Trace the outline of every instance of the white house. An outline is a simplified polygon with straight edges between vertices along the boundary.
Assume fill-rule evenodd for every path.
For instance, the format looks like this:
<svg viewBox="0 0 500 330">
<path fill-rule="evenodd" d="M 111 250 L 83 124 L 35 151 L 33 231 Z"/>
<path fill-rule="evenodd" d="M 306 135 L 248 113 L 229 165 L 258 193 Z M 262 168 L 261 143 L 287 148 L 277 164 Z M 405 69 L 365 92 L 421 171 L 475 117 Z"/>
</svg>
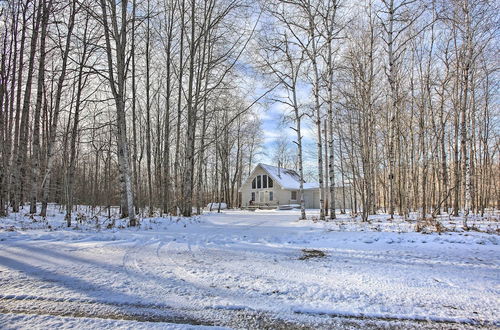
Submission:
<svg viewBox="0 0 500 330">
<path fill-rule="evenodd" d="M 292 170 L 259 163 L 254 169 L 251 174 L 241 187 L 242 203 L 242 207 L 247 208 L 252 207 L 273 208 L 281 205 L 300 204 L 299 185 L 300 187 L 300 177 L 298 173 Z M 315 182 L 309 183 L 304 181 L 303 186 L 304 201 L 306 208 L 319 208 L 319 183 Z M 342 200 L 339 195 L 339 189 L 336 187 L 336 208 L 342 208 Z"/>
</svg>

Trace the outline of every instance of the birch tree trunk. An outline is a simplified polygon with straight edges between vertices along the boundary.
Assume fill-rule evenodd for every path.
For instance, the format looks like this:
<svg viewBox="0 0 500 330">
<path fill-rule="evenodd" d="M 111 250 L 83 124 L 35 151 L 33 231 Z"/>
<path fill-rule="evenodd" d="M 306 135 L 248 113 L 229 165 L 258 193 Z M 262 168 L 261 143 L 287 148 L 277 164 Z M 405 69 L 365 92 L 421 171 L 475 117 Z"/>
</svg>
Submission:
<svg viewBox="0 0 500 330">
<path fill-rule="evenodd" d="M 177 215 L 177 209 L 180 209 L 181 193 L 181 185 L 182 177 L 186 171 L 181 171 L 180 160 L 180 146 L 181 132 L 182 110 L 183 77 L 183 74 L 178 74 L 178 86 L 177 109 L 176 134 L 175 154 L 174 163 L 175 200 L 175 212 Z M 184 56 L 185 11 L 185 0 L 181 0 L 180 16 L 181 22 L 180 27 L 179 66 L 179 72 L 184 72 L 184 64 L 183 60 Z"/>
<path fill-rule="evenodd" d="M 303 154 L 302 139 L 301 126 L 302 114 L 299 113 L 299 108 L 297 102 L 296 88 L 295 85 L 292 91 L 294 103 L 294 112 L 295 120 L 296 126 L 295 124 L 295 129 L 297 136 L 298 159 L 298 163 L 300 180 L 299 186 L 300 202 L 301 213 L 300 220 L 307 220 L 305 209 L 304 190 L 304 181 L 303 158 Z"/>
<path fill-rule="evenodd" d="M 309 54 L 309 59 L 310 57 L 313 73 L 313 86 L 314 108 L 315 123 L 317 132 L 317 155 L 318 167 L 319 189 L 319 199 L 320 209 L 319 220 L 325 220 L 324 199 L 324 192 L 325 194 L 323 178 L 324 177 L 323 170 L 323 151 L 321 131 L 321 126 L 322 116 L 320 102 L 320 81 L 319 70 L 317 60 L 319 55 L 317 45 L 317 36 L 315 32 L 316 27 L 314 19 L 314 15 L 310 6 L 308 8 L 309 31 L 308 29 L 311 46 L 311 50 Z"/>
<path fill-rule="evenodd" d="M 389 155 L 388 153 L 389 161 L 389 213 L 392 220 L 394 218 L 395 206 L 395 152 L 394 147 L 396 136 L 396 122 L 398 118 L 397 97 L 395 75 L 394 48 L 393 26 L 394 22 L 394 1 L 390 0 L 388 3 L 388 13 L 387 38 L 389 74 L 388 79 L 389 79 L 391 103 L 389 125 Z"/>
<path fill-rule="evenodd" d="M 327 80 L 328 98 L 327 125 L 326 129 L 328 133 L 328 137 L 327 141 L 329 150 L 328 167 L 329 184 L 330 216 L 330 220 L 336 219 L 335 208 L 335 185 L 334 156 L 334 129 L 333 122 L 334 124 L 333 103 L 333 52 L 332 47 L 333 31 L 328 34 L 327 55 Z"/>
<path fill-rule="evenodd" d="M 150 50 L 151 46 L 150 27 L 150 0 L 147 1 L 146 36 L 146 41 L 145 39 L 146 47 L 145 53 L 146 67 L 146 135 L 146 144 L 147 172 L 148 194 L 148 215 L 151 217 L 153 214 L 153 199 L 152 180 L 151 159 L 152 155 L 151 138 L 151 97 L 150 92 L 151 88 L 150 81 L 150 67 L 151 57 Z"/>
<path fill-rule="evenodd" d="M 175 5 L 169 8 L 166 24 L 166 43 L 165 50 L 167 59 L 166 60 L 166 78 L 165 113 L 164 129 L 165 133 L 163 151 L 163 175 L 164 179 L 163 186 L 164 191 L 163 196 L 163 212 L 167 214 L 172 213 L 171 206 L 172 204 L 170 200 L 171 196 L 171 184 L 170 161 L 170 110 L 171 84 L 171 61 L 173 60 L 172 51 L 173 28 L 174 24 Z"/>
<path fill-rule="evenodd" d="M 466 224 L 468 213 L 469 215 L 471 200 L 471 189 L 472 185 L 470 169 L 470 157 L 468 153 L 467 146 L 468 137 L 467 134 L 467 127 L 469 107 L 469 89 L 470 75 L 473 58 L 473 43 L 470 18 L 469 4 L 469 0 L 463 0 L 462 6 L 465 22 L 465 41 L 463 57 L 461 82 L 462 96 L 461 101 L 461 116 L 460 133 L 461 137 L 462 175 L 464 210 L 465 217 L 464 221 Z"/>
<path fill-rule="evenodd" d="M 122 205 L 122 217 L 129 217 L 129 226 L 134 226 L 138 225 L 135 214 L 132 184 L 129 163 L 129 153 L 127 135 L 125 109 L 125 95 L 126 73 L 127 67 L 126 62 L 127 20 L 128 0 L 122 0 L 121 5 L 121 16 L 120 21 L 117 16 L 116 4 L 112 0 L 108 0 L 109 7 L 111 11 L 111 15 L 108 19 L 106 0 L 101 0 L 102 19 L 106 44 L 106 48 L 108 67 L 108 80 L 116 106 L 117 133 L 118 155 L 118 159 L 122 192 L 122 200 L 126 202 L 126 205 Z M 114 44 L 114 53 L 111 43 L 111 29 L 112 29 Z M 115 55 L 115 59 L 113 61 L 113 55 Z"/>
<path fill-rule="evenodd" d="M 189 75 L 188 81 L 187 106 L 187 117 L 186 144 L 185 169 L 183 178 L 182 193 L 182 205 L 181 212 L 183 216 L 190 217 L 192 213 L 193 184 L 194 172 L 194 167 L 195 159 L 194 155 L 195 151 L 195 138 L 197 118 L 196 119 L 197 108 L 196 110 L 193 91 L 194 85 L 195 57 L 197 45 L 195 34 L 196 30 L 195 17 L 195 1 L 191 0 L 191 29 L 190 50 Z"/>
</svg>

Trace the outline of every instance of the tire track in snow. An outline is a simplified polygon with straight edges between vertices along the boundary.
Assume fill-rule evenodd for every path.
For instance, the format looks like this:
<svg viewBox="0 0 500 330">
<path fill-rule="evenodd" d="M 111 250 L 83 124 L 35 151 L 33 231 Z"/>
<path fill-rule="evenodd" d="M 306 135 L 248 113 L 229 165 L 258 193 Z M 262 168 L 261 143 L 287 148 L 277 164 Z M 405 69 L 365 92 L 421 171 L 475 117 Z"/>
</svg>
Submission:
<svg viewBox="0 0 500 330">
<path fill-rule="evenodd" d="M 204 293 L 213 292 L 217 295 L 221 293 L 220 284 L 217 291 L 213 288 L 218 279 L 227 280 L 227 274 L 238 274 L 229 290 L 223 290 L 223 294 L 230 294 L 229 298 L 245 296 L 248 305 L 262 305 L 270 298 L 280 301 L 273 292 L 269 294 L 270 288 L 284 285 L 271 274 L 280 273 L 290 281 L 291 277 L 301 280 L 305 278 L 311 278 L 311 271 L 304 271 L 296 268 L 292 270 L 287 268 L 287 264 L 275 263 L 270 271 L 264 263 L 254 263 L 245 268 L 238 267 L 234 262 L 238 259 L 259 260 L 259 257 L 241 258 L 241 251 L 234 252 L 229 249 L 223 250 L 217 246 L 213 249 L 207 248 L 208 240 L 197 240 L 194 244 L 191 240 L 186 243 L 179 243 L 171 242 L 164 247 L 159 245 L 157 252 L 158 258 L 161 251 L 164 251 L 172 263 L 176 264 L 175 270 L 177 277 L 189 279 L 189 283 Z M 341 296 L 333 294 L 329 295 L 323 290 L 336 282 L 328 277 L 328 271 L 324 269 L 315 269 L 315 275 L 321 274 L 319 284 L 309 280 L 307 285 L 302 285 L 285 290 L 282 302 L 286 299 L 302 300 L 306 303 L 318 299 L 333 302 L 341 300 L 343 304 L 350 300 L 360 303 L 364 300 L 365 307 L 368 308 L 375 303 L 373 299 L 383 300 L 391 297 L 379 297 L 375 290 L 371 297 L 362 290 L 350 290 L 340 287 L 338 291 L 342 292 Z M 395 262 L 399 257 L 393 254 L 388 261 L 382 251 L 346 251 L 346 257 L 350 252 L 354 252 L 354 258 L 385 261 L 385 264 Z M 412 256 L 414 261 L 428 258 L 415 253 L 408 255 L 408 251 L 402 251 L 401 256 Z M 331 258 L 335 260 L 342 257 L 336 254 L 335 248 L 327 252 L 332 254 Z M 397 317 L 396 313 L 386 314 L 386 318 Z M 362 276 L 358 281 L 362 283 L 367 280 Z M 352 276 L 345 284 L 352 284 Z M 260 282 L 260 288 L 251 285 Z M 386 280 L 386 285 L 395 285 Z M 393 305 L 397 306 L 400 302 L 396 300 Z M 292 292 L 302 287 L 302 291 Z M 452 305 L 449 310 L 450 312 L 455 309 Z M 209 267 L 203 267 L 209 261 Z M 412 263 L 411 258 L 405 263 Z M 405 289 L 417 290 L 410 287 Z M 439 263 L 440 259 L 434 262 Z M 447 306 L 437 306 L 442 308 Z M 411 314 L 408 318 L 412 318 Z"/>
<path fill-rule="evenodd" d="M 156 255 L 154 246 L 157 245 L 159 246 L 165 243 L 160 239 L 152 239 L 145 242 L 138 242 L 132 247 L 128 249 L 123 258 L 123 268 L 130 277 L 139 277 L 140 279 L 133 284 L 142 287 L 137 291 L 146 292 L 150 295 L 153 294 L 156 301 L 162 301 L 175 295 L 180 296 L 189 296 L 189 294 L 183 291 L 183 287 L 170 276 L 172 273 L 171 266 L 163 264 L 159 268 L 157 264 L 152 264 Z"/>
<path fill-rule="evenodd" d="M 0 306 L 4 307 L 7 306 L 13 310 L 21 311 L 32 310 L 37 311 L 37 313 L 79 313 L 90 316 L 94 314 L 102 315 L 106 317 L 103 313 L 110 313 L 114 310 L 118 310 L 123 314 L 132 319 L 140 318 L 138 319 L 146 320 L 148 316 L 136 314 L 134 304 L 121 304 L 110 302 L 105 302 L 89 299 L 80 299 L 72 297 L 68 297 L 52 300 L 20 295 L 11 299 L 12 303 L 6 303 L 10 297 L 2 297 Z M 151 240 L 144 242 L 137 241 L 134 245 L 128 249 L 123 257 L 122 265 L 128 267 L 129 275 L 132 278 L 136 278 L 138 274 L 144 274 L 143 279 L 145 282 L 147 277 L 158 273 L 158 271 L 166 271 L 166 268 L 172 268 L 173 264 L 165 263 L 166 258 L 163 258 L 163 253 L 169 253 L 169 244 L 162 240 Z M 225 252 L 224 247 L 216 246 L 211 252 L 207 244 L 212 240 L 220 240 L 219 235 L 209 237 L 207 241 L 200 240 L 190 241 L 190 244 L 184 246 L 180 251 L 185 251 L 181 255 L 192 258 L 192 262 L 178 265 L 176 278 L 182 277 L 182 271 L 186 271 L 186 267 L 204 261 L 204 270 L 207 274 L 202 278 L 198 275 L 190 273 L 192 277 L 198 278 L 200 283 L 209 283 L 206 278 L 210 276 L 213 269 L 214 263 L 226 260 L 224 264 L 224 269 L 219 273 L 224 273 L 228 267 L 233 266 L 231 261 L 235 260 L 242 255 L 241 249 L 235 252 L 230 248 Z M 193 313 L 199 316 L 191 322 L 208 317 L 207 315 L 221 324 L 226 321 L 220 319 L 224 316 L 236 318 L 241 326 L 247 316 L 256 317 L 256 311 L 237 311 L 220 308 L 214 308 L 209 311 L 198 311 L 189 310 L 182 313 L 188 314 Z M 167 304 L 162 304 L 160 299 L 160 303 L 154 307 L 143 304 L 138 307 L 148 309 L 143 313 L 150 313 L 149 309 L 154 310 L 153 316 L 159 314 L 158 319 L 171 322 L 172 321 L 155 310 L 164 310 L 169 308 Z M 156 290 L 161 291 L 154 298 L 159 297 L 170 291 L 162 286 L 158 286 L 156 279 L 150 279 L 139 291 L 148 290 L 156 285 Z M 305 313 L 311 317 L 312 322 L 319 322 L 321 326 L 325 322 L 322 318 L 321 313 L 314 312 Z M 185 291 L 187 296 L 196 295 L 197 292 L 203 292 L 204 284 L 194 290 Z M 243 270 L 247 276 L 255 275 L 251 266 Z M 364 322 L 371 318 L 359 317 L 354 320 L 361 320 Z M 385 322 L 383 317 L 378 319 L 374 317 L 375 322 Z M 141 281 L 133 281 L 132 286 L 136 285 L 140 286 Z M 77 266 L 72 267 L 75 271 L 81 267 L 80 264 L 74 264 Z M 155 261 L 153 256 L 157 254 L 156 264 L 151 264 L 150 261 Z M 451 323 L 443 323 L 445 328 L 449 328 Z M 26 282 L 30 283 L 29 277 L 19 283 Z M 328 317 L 347 317 L 341 315 L 339 316 L 331 315 Z M 181 308 L 176 307 L 175 311 L 181 311 Z M 46 283 L 44 278 L 42 282 L 38 281 L 37 283 Z M 437 328 L 436 323 L 432 323 L 435 325 L 431 328 Z M 229 254 L 232 258 L 225 258 Z M 411 320 L 408 320 L 409 324 L 413 324 Z M 181 283 L 176 282 L 174 287 Z M 222 290 L 225 292 L 231 291 L 229 290 Z M 462 327 L 461 323 L 455 323 L 459 325 Z M 316 320 L 321 319 L 323 320 L 320 322 Z M 91 270 L 87 269 L 88 274 Z M 281 268 L 285 265 L 279 265 Z M 82 305 L 86 307 L 78 307 Z"/>
<path fill-rule="evenodd" d="M 19 305 L 16 299 L 0 298 L 0 313 L 7 313 L 25 315 L 31 314 L 61 316 L 80 317 L 98 319 L 116 319 L 133 320 L 143 322 L 165 322 L 182 324 L 227 326 L 239 329 L 335 329 L 339 328 L 346 329 L 448 329 L 490 329 L 498 327 L 499 323 L 463 322 L 455 322 L 451 320 L 436 320 L 414 319 L 399 317 L 375 317 L 356 315 L 338 315 L 308 312 L 295 313 L 284 318 L 285 315 L 277 315 L 245 310 L 235 310 L 213 309 L 196 310 L 175 308 L 167 306 L 136 304 L 112 304 L 94 301 L 73 301 L 67 302 L 30 299 L 34 304 Z"/>
</svg>

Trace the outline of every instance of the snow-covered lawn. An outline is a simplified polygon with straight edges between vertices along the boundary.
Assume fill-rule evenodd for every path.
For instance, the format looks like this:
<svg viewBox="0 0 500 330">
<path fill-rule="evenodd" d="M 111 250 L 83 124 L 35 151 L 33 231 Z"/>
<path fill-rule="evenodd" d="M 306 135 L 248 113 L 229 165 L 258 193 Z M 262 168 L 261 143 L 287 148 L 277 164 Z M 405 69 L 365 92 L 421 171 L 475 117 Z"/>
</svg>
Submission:
<svg viewBox="0 0 500 330">
<path fill-rule="evenodd" d="M 327 328 L 338 327 L 471 328 L 500 326 L 500 243 L 498 215 L 485 220 L 469 220 L 469 226 L 476 230 L 462 231 L 462 221 L 453 219 L 442 221 L 450 231 L 427 234 L 415 232 L 415 223 L 401 220 L 388 221 L 386 215 L 375 216 L 368 225 L 344 216 L 334 222 L 297 221 L 298 211 L 224 211 L 190 219 L 160 218 L 142 219 L 141 228 L 119 228 L 107 229 L 101 218 L 85 220 L 77 229 L 64 227 L 63 216 L 53 208 L 48 220 L 36 222 L 18 213 L 0 221 L 0 328 L 38 327 L 135 328 L 165 328 L 184 329 L 194 325 L 213 325 L 236 328 L 291 328 L 296 327 Z"/>
</svg>

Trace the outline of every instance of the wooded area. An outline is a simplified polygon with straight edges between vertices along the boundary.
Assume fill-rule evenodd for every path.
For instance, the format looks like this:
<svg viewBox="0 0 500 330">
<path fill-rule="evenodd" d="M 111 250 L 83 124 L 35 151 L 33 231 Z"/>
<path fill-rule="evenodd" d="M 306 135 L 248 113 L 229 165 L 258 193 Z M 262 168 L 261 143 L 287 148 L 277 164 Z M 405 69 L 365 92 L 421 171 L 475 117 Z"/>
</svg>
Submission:
<svg viewBox="0 0 500 330">
<path fill-rule="evenodd" d="M 128 217 L 130 226 L 137 225 L 137 215 L 164 214 L 192 215 L 209 202 L 226 202 L 231 208 L 241 205 L 238 189 L 255 165 L 263 144 L 262 120 L 257 109 L 277 103 L 287 109 L 283 121 L 295 131 L 292 166 L 304 177 L 304 125 L 313 124 L 316 134 L 316 174 L 323 208 L 319 218 L 335 218 L 334 186 L 351 185 L 356 193 L 352 212 L 366 218 L 377 211 L 406 216 L 411 212 L 420 212 L 421 218 L 434 217 L 442 212 L 483 214 L 487 208 L 500 208 L 500 140 L 498 84 L 499 6 L 498 1 L 460 0 L 258 0 L 10 0 L 0 3 L 0 217 L 29 204 L 29 213 L 46 216 L 48 201 L 65 205 L 67 223 L 71 225 L 73 205 L 82 204 L 98 208 L 120 204 L 122 217 Z"/>
</svg>

